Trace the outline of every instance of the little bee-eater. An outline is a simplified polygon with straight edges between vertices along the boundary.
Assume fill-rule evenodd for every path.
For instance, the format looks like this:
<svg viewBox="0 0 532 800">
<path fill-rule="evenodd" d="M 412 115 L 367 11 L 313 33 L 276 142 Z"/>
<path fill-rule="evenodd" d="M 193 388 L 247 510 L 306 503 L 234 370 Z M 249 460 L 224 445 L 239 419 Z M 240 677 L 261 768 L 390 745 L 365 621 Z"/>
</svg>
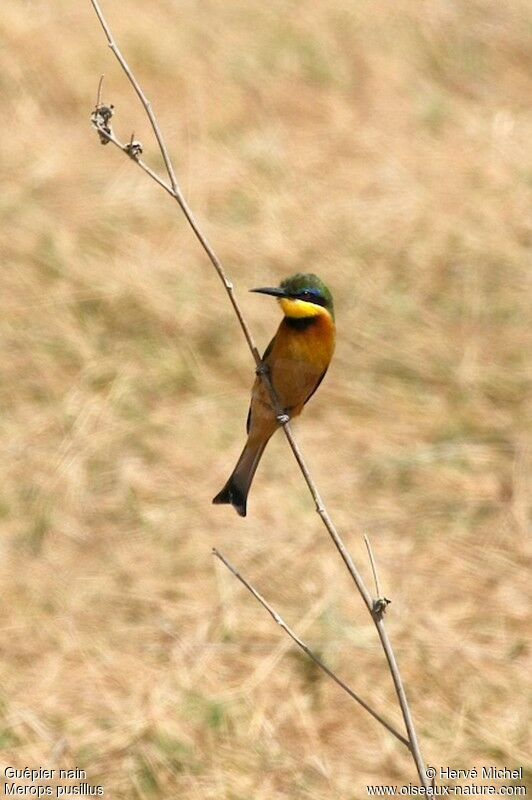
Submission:
<svg viewBox="0 0 532 800">
<path fill-rule="evenodd" d="M 325 285 L 315 274 L 297 274 L 282 281 L 279 287 L 253 289 L 252 291 L 275 296 L 279 301 L 284 317 L 274 337 L 265 351 L 262 361 L 269 374 L 270 379 L 281 406 L 290 418 L 300 414 L 305 404 L 315 392 L 327 371 L 335 347 L 335 326 L 332 295 Z M 248 493 L 256 470 L 267 443 L 279 425 L 266 388 L 259 374 L 253 385 L 251 403 L 247 420 L 247 442 L 233 472 L 224 487 L 212 502 L 216 504 L 232 504 L 240 516 L 246 516 L 246 505 Z"/>
</svg>

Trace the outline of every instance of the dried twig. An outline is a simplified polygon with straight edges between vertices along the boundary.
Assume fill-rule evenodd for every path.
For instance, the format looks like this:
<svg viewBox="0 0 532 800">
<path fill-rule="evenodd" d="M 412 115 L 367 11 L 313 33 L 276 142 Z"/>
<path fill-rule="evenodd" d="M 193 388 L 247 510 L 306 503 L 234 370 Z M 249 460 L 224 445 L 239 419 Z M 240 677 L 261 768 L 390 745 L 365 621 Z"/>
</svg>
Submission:
<svg viewBox="0 0 532 800">
<path fill-rule="evenodd" d="M 367 548 L 374 579 L 377 598 L 373 602 L 373 609 L 374 613 L 381 614 L 385 613 L 387 607 L 391 601 L 382 594 L 380 588 L 380 584 L 375 560 L 369 538 L 365 533 L 364 536 L 364 540 Z"/>
<path fill-rule="evenodd" d="M 375 605 L 323 502 L 290 428 L 289 419 L 280 404 L 266 370 L 261 369 L 262 361 L 249 328 L 234 294 L 233 284 L 229 279 L 220 260 L 200 228 L 178 185 L 173 165 L 156 118 L 150 103 L 116 43 L 97 0 L 90 0 L 103 29 L 109 45 L 136 93 L 149 119 L 161 153 L 169 179 L 170 185 L 141 160 L 139 152 L 134 158 L 136 163 L 176 200 L 222 282 L 243 332 L 259 373 L 269 394 L 278 421 L 284 432 L 313 498 L 316 509 L 347 568 L 375 624 L 389 666 L 408 735 L 408 741 L 421 783 L 425 787 L 429 786 L 411 714 L 395 657 L 382 618 L 382 610 L 376 610 Z M 131 140 L 129 144 L 121 143 L 111 131 L 107 120 L 102 119 L 101 108 L 113 109 L 99 105 L 92 114 L 92 122 L 102 141 L 110 141 L 131 157 Z"/>
<path fill-rule="evenodd" d="M 99 81 L 98 86 L 96 103 L 95 107 L 96 109 L 100 108 L 101 104 L 102 90 L 103 88 L 104 74 L 102 74 Z"/>
<path fill-rule="evenodd" d="M 282 627 L 289 637 L 338 685 L 353 699 L 359 704 L 401 742 L 407 747 L 411 748 L 408 739 L 398 732 L 392 724 L 388 722 L 366 702 L 361 698 L 324 663 L 297 635 L 288 625 L 278 613 L 262 596 L 217 549 L 213 548 L 212 552 L 247 589 L 269 613 L 277 624 Z"/>
</svg>

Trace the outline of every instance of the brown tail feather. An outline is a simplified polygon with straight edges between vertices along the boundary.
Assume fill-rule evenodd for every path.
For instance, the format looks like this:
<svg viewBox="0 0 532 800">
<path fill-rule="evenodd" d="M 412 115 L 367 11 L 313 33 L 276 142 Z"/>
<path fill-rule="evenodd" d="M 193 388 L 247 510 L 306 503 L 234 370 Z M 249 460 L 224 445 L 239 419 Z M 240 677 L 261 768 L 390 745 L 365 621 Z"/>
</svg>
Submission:
<svg viewBox="0 0 532 800">
<path fill-rule="evenodd" d="M 260 461 L 268 440 L 260 441 L 248 439 L 235 468 L 224 487 L 213 499 L 213 504 L 231 504 L 240 516 L 245 517 L 247 498 L 254 475 Z"/>
</svg>

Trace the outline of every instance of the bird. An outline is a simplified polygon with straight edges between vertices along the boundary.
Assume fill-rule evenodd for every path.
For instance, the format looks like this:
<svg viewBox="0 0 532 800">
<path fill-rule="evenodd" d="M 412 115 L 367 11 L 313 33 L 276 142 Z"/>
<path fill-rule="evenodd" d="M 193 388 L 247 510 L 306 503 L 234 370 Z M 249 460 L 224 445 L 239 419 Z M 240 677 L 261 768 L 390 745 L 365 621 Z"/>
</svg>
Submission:
<svg viewBox="0 0 532 800">
<path fill-rule="evenodd" d="M 278 287 L 265 287 L 249 290 L 277 298 L 283 313 L 283 318 L 277 331 L 264 353 L 253 387 L 246 428 L 248 439 L 232 473 L 223 488 L 213 499 L 213 504 L 231 504 L 240 516 L 245 517 L 247 512 L 247 499 L 253 478 L 267 443 L 282 421 L 275 413 L 268 392 L 260 374 L 261 369 L 266 370 L 281 407 L 288 419 L 299 415 L 324 378 L 334 352 L 336 333 L 333 299 L 330 291 L 318 275 L 298 273 L 283 280 Z"/>
</svg>

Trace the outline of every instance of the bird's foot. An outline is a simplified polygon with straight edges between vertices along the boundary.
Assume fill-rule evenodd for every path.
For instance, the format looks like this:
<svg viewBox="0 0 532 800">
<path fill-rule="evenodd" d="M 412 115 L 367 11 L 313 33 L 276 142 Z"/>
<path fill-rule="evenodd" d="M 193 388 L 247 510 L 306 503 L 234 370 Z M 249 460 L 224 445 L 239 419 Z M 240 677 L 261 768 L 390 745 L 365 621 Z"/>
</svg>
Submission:
<svg viewBox="0 0 532 800">
<path fill-rule="evenodd" d="M 266 375 L 270 372 L 268 364 L 264 361 L 261 361 L 256 367 L 255 373 L 259 376 L 262 375 Z"/>
</svg>

